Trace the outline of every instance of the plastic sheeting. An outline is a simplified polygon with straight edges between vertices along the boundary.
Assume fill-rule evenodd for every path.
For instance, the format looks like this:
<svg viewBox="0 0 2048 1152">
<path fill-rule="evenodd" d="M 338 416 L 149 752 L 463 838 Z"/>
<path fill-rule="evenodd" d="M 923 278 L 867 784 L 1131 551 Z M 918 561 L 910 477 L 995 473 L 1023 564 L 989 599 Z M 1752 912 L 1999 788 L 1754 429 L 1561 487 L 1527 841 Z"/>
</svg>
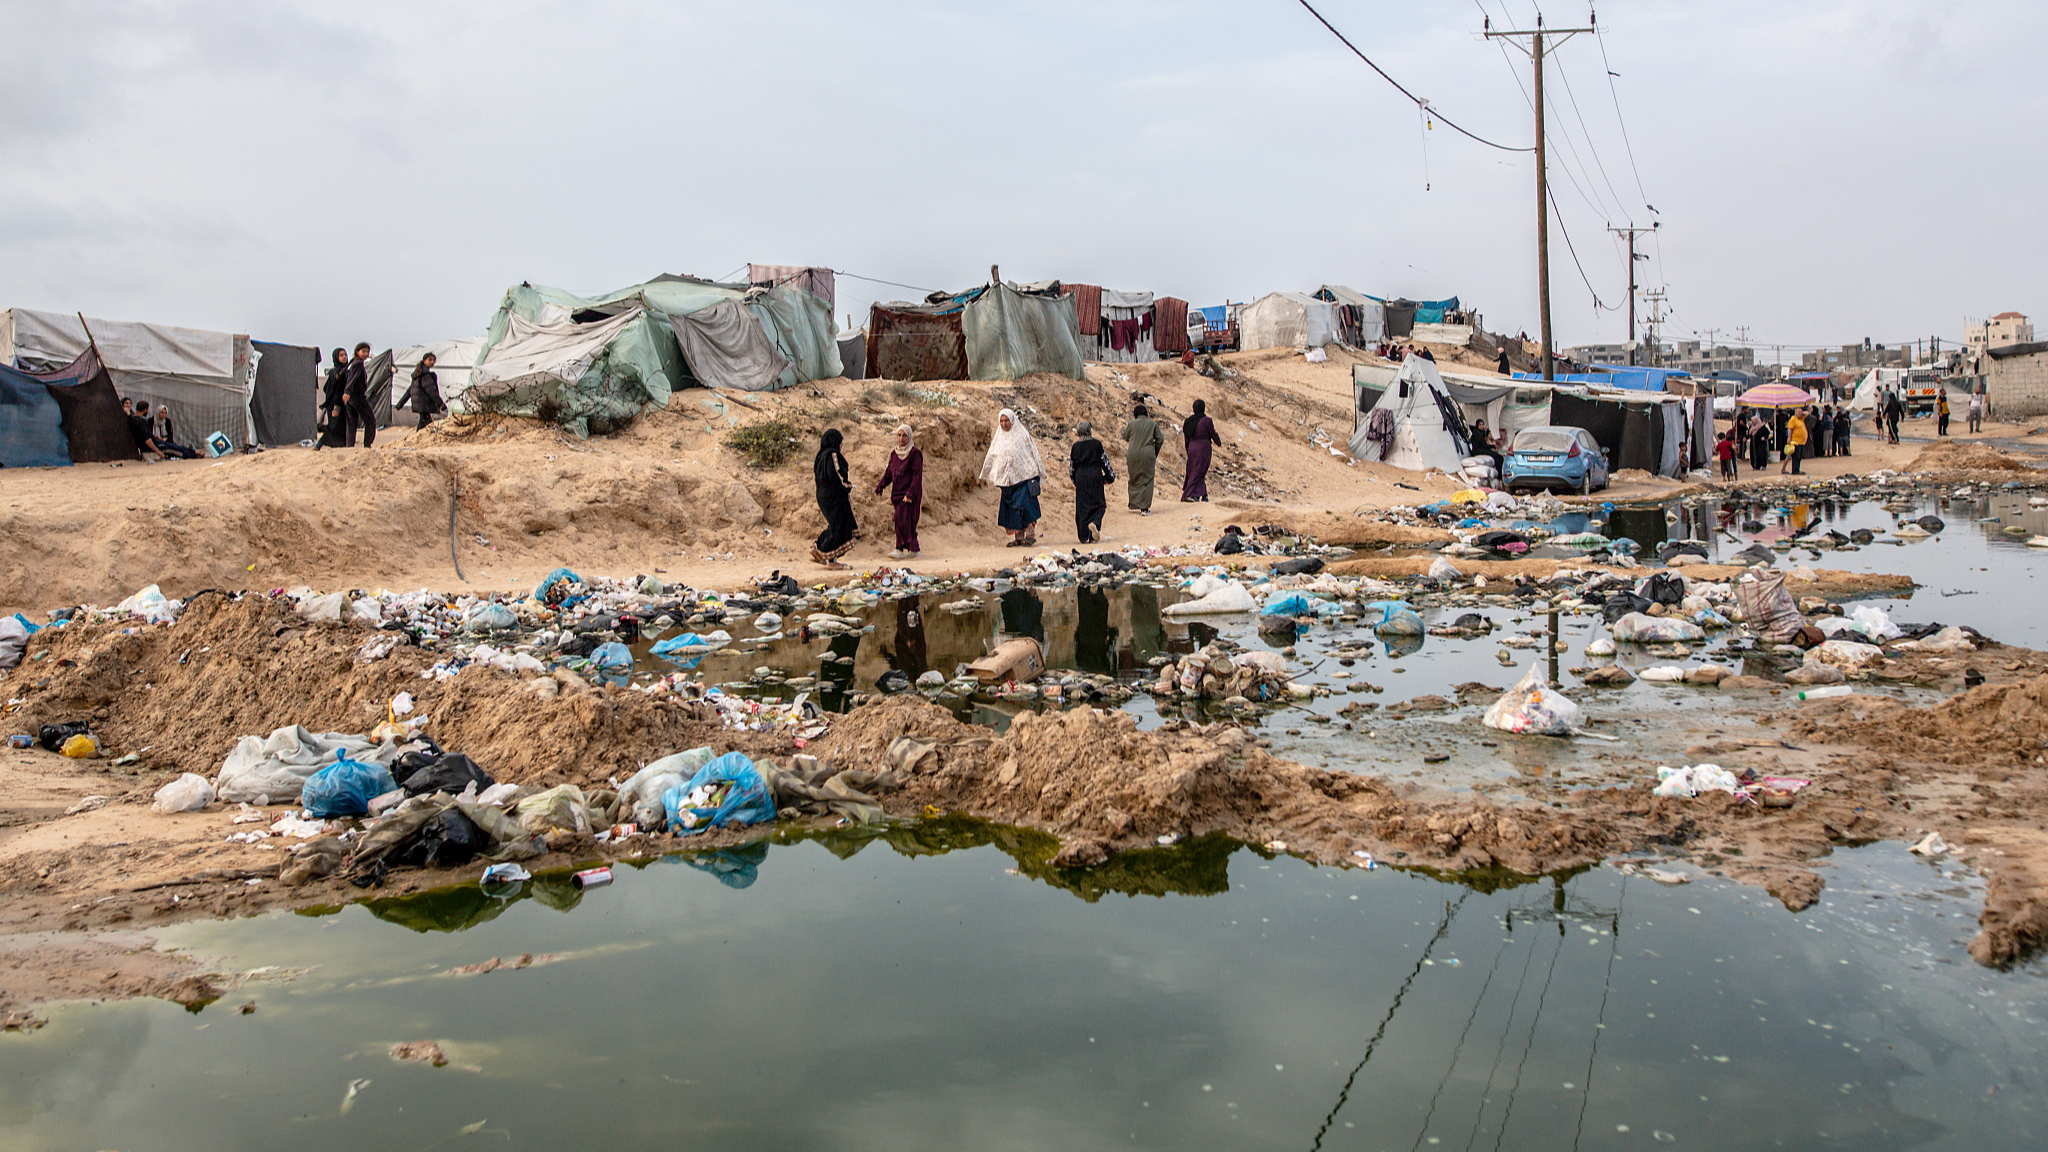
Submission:
<svg viewBox="0 0 2048 1152">
<path fill-rule="evenodd" d="M 320 349 L 255 341 L 250 342 L 258 356 L 250 406 L 254 442 L 265 445 L 293 444 L 315 437 L 321 373 Z"/>
<path fill-rule="evenodd" d="M 1277 347 L 1314 348 L 1337 341 L 1335 305 L 1296 292 L 1278 292 L 1269 294 L 1246 306 L 1239 317 L 1241 349 L 1248 350 Z"/>
<path fill-rule="evenodd" d="M 902 381 L 968 379 L 966 348 L 961 313 L 898 302 L 890 305 L 873 305 L 868 328 L 866 377 Z"/>
<path fill-rule="evenodd" d="M 398 381 L 400 394 L 409 386 L 413 369 L 427 353 L 432 353 L 436 358 L 435 370 L 442 400 L 454 409 L 467 409 L 457 403 L 471 386 L 474 367 L 484 347 L 485 337 L 475 336 L 392 349 L 394 380 Z"/>
<path fill-rule="evenodd" d="M 724 301 L 686 316 L 668 316 L 669 322 L 696 379 L 710 387 L 757 391 L 773 390 L 783 372 L 790 367 L 790 361 L 778 352 L 761 325 L 743 306 L 733 301 Z"/>
<path fill-rule="evenodd" d="M 1072 297 L 1029 294 L 1008 283 L 991 285 L 966 303 L 961 322 L 966 348 L 968 378 L 979 380 L 1014 380 L 1034 372 L 1055 373 L 1077 379 L 1084 379 L 1077 318 Z"/>
<path fill-rule="evenodd" d="M 42 381 L 11 368 L 0 365 L 0 463 L 9 468 L 67 466 L 71 464 L 66 437 L 62 427 L 63 415 L 56 400 Z"/>
<path fill-rule="evenodd" d="M 750 284 L 757 288 L 774 288 L 789 284 L 806 291 L 823 301 L 828 311 L 836 306 L 836 277 L 833 269 L 805 266 L 750 264 L 748 276 Z"/>
<path fill-rule="evenodd" d="M 71 462 L 80 463 L 137 460 L 140 455 L 110 377 L 94 351 L 89 348 L 74 361 L 50 372 L 24 372 L 43 383 L 63 414 L 63 429 Z"/>
</svg>

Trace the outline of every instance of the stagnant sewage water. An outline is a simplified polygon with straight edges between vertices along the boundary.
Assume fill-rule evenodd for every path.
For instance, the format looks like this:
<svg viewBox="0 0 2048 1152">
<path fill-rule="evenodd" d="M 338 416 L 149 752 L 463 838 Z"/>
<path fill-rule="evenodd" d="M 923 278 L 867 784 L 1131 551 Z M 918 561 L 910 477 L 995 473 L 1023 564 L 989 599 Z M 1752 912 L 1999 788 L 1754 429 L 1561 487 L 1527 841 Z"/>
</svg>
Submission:
<svg viewBox="0 0 2048 1152">
<path fill-rule="evenodd" d="M 1091 872 L 1053 870 L 1046 836 L 952 817 L 881 831 L 773 837 L 750 846 L 619 867 L 614 885 L 583 893 L 551 874 L 493 896 L 469 883 L 423 897 L 169 928 L 159 938 L 238 971 L 270 969 L 196 1014 L 158 1000 L 56 1007 L 43 1030 L 0 1042 L 0 1128 L 17 1148 L 835 1147 L 1629 1148 L 1665 1144 L 1739 1148 L 1978 1148 L 2040 1141 L 2048 962 L 1988 971 L 1966 956 L 1983 887 L 1968 869 L 1880 844 L 1834 852 L 1819 903 L 1795 915 L 1766 894 L 1677 865 L 1694 883 L 1667 888 L 1613 865 L 1542 879 L 1323 868 L 1217 838 L 1131 853 Z M 1600 631 L 1596 617 L 1546 618 L 1490 606 L 1494 635 L 1377 650 L 1346 670 L 1381 687 L 1267 713 L 1256 722 L 1278 753 L 1313 763 L 1517 794 L 1573 785 L 1612 744 L 1504 738 L 1478 727 L 1479 701 L 1440 715 L 1336 719 L 1345 702 L 1444 694 L 1463 681 L 1509 684 L 1542 650 L 1497 655 L 1507 634 L 1562 637 L 1567 668 Z M 1159 615 L 1177 591 L 1145 587 L 995 593 L 958 616 L 922 599 L 877 606 L 874 633 L 833 642 L 853 665 L 816 663 L 826 645 L 784 639 L 706 666 L 741 679 L 759 665 L 865 690 L 891 664 L 950 670 L 1004 631 L 1043 634 L 1055 665 L 1139 680 L 1151 655 L 1185 651 L 1215 636 L 1267 647 L 1247 617 L 1177 624 Z M 1965 505 L 1923 498 L 1950 526 L 1933 539 L 1788 561 L 1910 576 L 1926 586 L 1910 599 L 1881 599 L 1897 619 L 1966 624 L 2007 642 L 2048 647 L 2039 614 L 2012 613 L 2048 560 L 2002 530 L 2048 531 L 2048 512 L 1997 492 Z M 1873 504 L 1682 504 L 1609 513 L 1609 533 L 1706 539 L 1717 556 L 1805 526 L 1890 528 L 1893 514 Z M 1656 763 L 1670 718 L 1710 719 L 1721 695 L 1641 682 L 1621 691 L 1574 691 L 1638 769 Z M 1295 643 L 1307 663 L 1372 639 L 1352 625 L 1310 628 Z M 439 1042 L 447 1067 L 392 1061 L 394 1043 Z M 460 977 L 447 969 L 524 954 L 535 966 Z M 1149 725 L 1186 708 L 1138 696 L 1127 705 Z M 1000 724 L 1019 706 L 960 703 L 963 716 Z"/>
</svg>

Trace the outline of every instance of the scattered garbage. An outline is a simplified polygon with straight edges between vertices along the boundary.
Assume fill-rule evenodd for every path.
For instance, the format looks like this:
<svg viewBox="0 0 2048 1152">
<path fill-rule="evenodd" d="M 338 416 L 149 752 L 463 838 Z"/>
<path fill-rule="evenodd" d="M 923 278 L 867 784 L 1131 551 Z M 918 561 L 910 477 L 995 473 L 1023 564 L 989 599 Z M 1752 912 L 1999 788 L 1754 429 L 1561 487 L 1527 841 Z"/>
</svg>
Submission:
<svg viewBox="0 0 2048 1152">
<path fill-rule="evenodd" d="M 709 762 L 685 784 L 668 789 L 661 797 L 668 826 L 680 835 L 688 835 L 709 827 L 743 826 L 774 820 L 776 808 L 766 782 L 748 757 L 732 751 Z"/>
<path fill-rule="evenodd" d="M 157 790 L 153 797 L 151 810 L 163 814 L 182 813 L 202 810 L 215 800 L 215 791 L 211 783 L 198 774 L 187 772 Z"/>
<path fill-rule="evenodd" d="M 1639 644 L 1658 644 L 1692 642 L 1705 639 L 1705 632 L 1698 624 L 1677 617 L 1654 617 L 1632 611 L 1613 623 L 1611 630 L 1613 637 L 1617 642 Z"/>
<path fill-rule="evenodd" d="M 578 890 L 583 890 L 606 886 L 612 883 L 613 877 L 611 867 L 595 867 L 575 872 L 571 878 L 571 885 Z"/>
<path fill-rule="evenodd" d="M 1583 725 L 1583 713 L 1577 704 L 1551 687 L 1539 662 L 1532 665 L 1520 682 L 1492 704 L 1481 719 L 1486 727 L 1513 733 L 1559 736 L 1571 735 Z"/>
<path fill-rule="evenodd" d="M 98 754 L 98 746 L 96 738 L 87 732 L 66 737 L 59 750 L 63 756 L 73 759 L 91 759 Z"/>
<path fill-rule="evenodd" d="M 1204 591 L 1196 592 L 1195 589 L 1205 588 L 1203 582 L 1199 580 L 1190 590 L 1197 598 L 1170 605 L 1163 610 L 1163 615 L 1176 616 L 1224 614 L 1256 611 L 1258 606 L 1246 589 L 1235 581 L 1221 580 L 1209 585 Z"/>
<path fill-rule="evenodd" d="M 376 744 L 362 736 L 337 733 L 314 734 L 299 725 L 275 729 L 268 737 L 245 736 L 231 749 L 214 781 L 221 799 L 230 803 L 245 802 L 262 805 L 297 802 L 307 779 L 345 755 L 364 762 L 388 763 L 400 756 L 399 744 Z"/>
<path fill-rule="evenodd" d="M 983 684 L 1012 682 L 1027 683 L 1037 680 L 1043 671 L 1043 649 L 1038 641 L 1029 637 L 1019 637 L 1007 641 L 997 646 L 985 656 L 967 665 L 968 672 Z"/>
<path fill-rule="evenodd" d="M 1909 851 L 1915 854 L 1930 857 L 1946 854 L 1950 851 L 1950 847 L 1938 832 L 1931 832 L 1909 847 Z"/>
</svg>

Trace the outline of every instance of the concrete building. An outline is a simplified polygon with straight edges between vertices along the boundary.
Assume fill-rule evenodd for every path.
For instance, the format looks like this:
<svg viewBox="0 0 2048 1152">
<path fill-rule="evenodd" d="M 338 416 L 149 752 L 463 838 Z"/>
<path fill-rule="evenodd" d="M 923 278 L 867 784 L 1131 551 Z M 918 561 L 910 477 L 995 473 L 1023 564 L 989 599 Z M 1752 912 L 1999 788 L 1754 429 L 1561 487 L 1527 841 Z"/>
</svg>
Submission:
<svg viewBox="0 0 2048 1152">
<path fill-rule="evenodd" d="M 1989 411 L 1997 420 L 2019 420 L 2048 415 L 2048 343 L 2026 343 L 1995 345 L 1984 356 L 1986 397 Z"/>
<path fill-rule="evenodd" d="M 1910 367 L 1914 354 L 1910 345 L 1887 349 L 1886 345 L 1865 343 L 1843 345 L 1839 350 L 1822 350 L 1802 353 L 1800 367 L 1802 371 L 1811 372 L 1854 371 L 1882 367 Z"/>
<path fill-rule="evenodd" d="M 1981 323 L 1967 326 L 1965 332 L 1965 346 L 1971 354 L 1981 354 L 1993 348 L 2034 342 L 2034 331 L 2028 318 L 2022 313 L 2007 310 Z"/>
<path fill-rule="evenodd" d="M 1563 350 L 1562 354 L 1573 360 L 1590 364 L 1595 363 L 1624 365 L 1628 363 L 1629 350 L 1626 344 L 1617 343 L 1613 344 L 1595 344 L 1578 346 Z"/>
<path fill-rule="evenodd" d="M 1723 345 L 1704 349 L 1699 341 L 1681 341 L 1666 346 L 1658 361 L 1659 367 L 1683 370 L 1696 377 L 1711 376 L 1714 372 L 1728 370 L 1747 372 L 1755 372 L 1754 350 L 1748 348 L 1731 348 Z"/>
</svg>

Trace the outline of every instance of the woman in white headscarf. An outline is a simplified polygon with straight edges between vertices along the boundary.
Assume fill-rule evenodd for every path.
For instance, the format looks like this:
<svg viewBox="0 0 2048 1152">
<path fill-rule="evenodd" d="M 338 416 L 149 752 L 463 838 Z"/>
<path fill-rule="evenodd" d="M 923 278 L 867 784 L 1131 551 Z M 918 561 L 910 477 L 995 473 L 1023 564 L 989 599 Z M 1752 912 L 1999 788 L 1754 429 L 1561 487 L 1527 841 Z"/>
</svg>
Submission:
<svg viewBox="0 0 2048 1152">
<path fill-rule="evenodd" d="M 1044 469 L 1043 461 L 1036 442 L 1010 409 L 1002 409 L 980 473 L 980 479 L 1001 488 L 998 522 L 1010 538 L 1007 546 L 1016 547 L 1035 543 L 1035 525 L 1041 516 L 1038 497 Z"/>
</svg>

